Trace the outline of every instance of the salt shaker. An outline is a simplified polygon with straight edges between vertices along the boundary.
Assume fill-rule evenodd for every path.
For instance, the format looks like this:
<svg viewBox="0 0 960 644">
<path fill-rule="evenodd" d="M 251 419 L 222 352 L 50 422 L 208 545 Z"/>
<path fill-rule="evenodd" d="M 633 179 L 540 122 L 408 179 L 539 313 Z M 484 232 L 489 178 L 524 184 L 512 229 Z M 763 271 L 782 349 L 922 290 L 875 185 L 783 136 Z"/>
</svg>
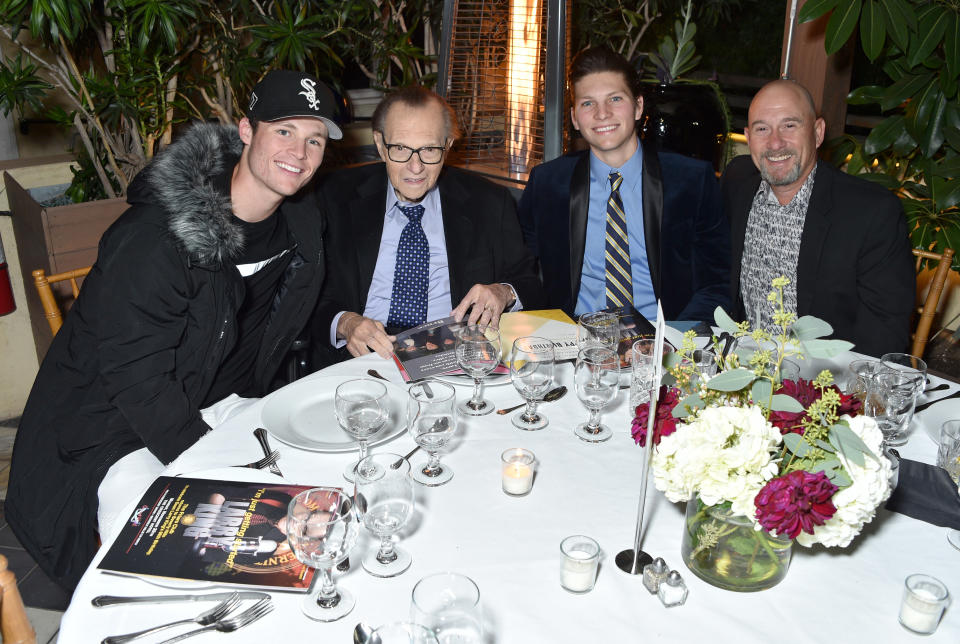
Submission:
<svg viewBox="0 0 960 644">
<path fill-rule="evenodd" d="M 682 605 L 685 601 L 688 594 L 688 590 L 679 573 L 675 570 L 669 572 L 667 577 L 659 586 L 657 594 L 662 604 L 666 607 L 670 607 Z"/>
<path fill-rule="evenodd" d="M 666 579 L 669 573 L 669 569 L 663 558 L 659 557 L 651 563 L 643 567 L 643 584 L 651 594 L 657 594 L 660 586 Z"/>
</svg>

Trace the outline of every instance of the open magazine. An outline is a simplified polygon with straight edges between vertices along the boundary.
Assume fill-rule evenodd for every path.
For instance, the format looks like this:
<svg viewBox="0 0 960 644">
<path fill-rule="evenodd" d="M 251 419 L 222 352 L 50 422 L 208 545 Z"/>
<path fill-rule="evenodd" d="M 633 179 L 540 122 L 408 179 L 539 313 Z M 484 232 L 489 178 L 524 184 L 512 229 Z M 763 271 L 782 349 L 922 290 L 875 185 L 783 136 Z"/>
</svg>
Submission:
<svg viewBox="0 0 960 644">
<path fill-rule="evenodd" d="M 631 350 L 634 343 L 641 338 L 654 338 L 656 330 L 651 322 L 632 306 L 605 309 L 604 310 L 617 315 L 619 321 L 620 341 L 617 349 L 620 359 L 621 367 L 628 367 L 632 360 Z"/>
<path fill-rule="evenodd" d="M 274 590 L 307 591 L 315 571 L 300 562 L 289 547 L 284 530 L 288 505 L 293 497 L 310 486 L 249 483 L 163 476 L 157 479 L 143 496 L 98 568 L 105 571 L 128 575 L 225 584 Z"/>
</svg>

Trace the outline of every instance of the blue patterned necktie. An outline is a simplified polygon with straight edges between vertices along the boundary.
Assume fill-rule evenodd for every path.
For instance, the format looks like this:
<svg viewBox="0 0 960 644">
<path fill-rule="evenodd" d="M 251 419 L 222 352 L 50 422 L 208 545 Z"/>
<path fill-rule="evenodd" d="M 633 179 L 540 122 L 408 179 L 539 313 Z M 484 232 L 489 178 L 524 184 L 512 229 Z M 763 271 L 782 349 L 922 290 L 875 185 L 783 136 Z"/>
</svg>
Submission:
<svg viewBox="0 0 960 644">
<path fill-rule="evenodd" d="M 427 314 L 429 271 L 429 245 L 421 223 L 425 210 L 422 205 L 406 206 L 397 206 L 409 220 L 401 232 L 397 249 L 394 278 L 387 326 L 407 328 L 426 323 Z"/>
<path fill-rule="evenodd" d="M 609 176 L 611 191 L 607 204 L 607 213 L 605 243 L 606 307 L 620 307 L 633 304 L 632 279 L 627 226 L 623 210 L 623 203 L 619 191 L 623 178 L 619 172 L 611 172 Z"/>
</svg>

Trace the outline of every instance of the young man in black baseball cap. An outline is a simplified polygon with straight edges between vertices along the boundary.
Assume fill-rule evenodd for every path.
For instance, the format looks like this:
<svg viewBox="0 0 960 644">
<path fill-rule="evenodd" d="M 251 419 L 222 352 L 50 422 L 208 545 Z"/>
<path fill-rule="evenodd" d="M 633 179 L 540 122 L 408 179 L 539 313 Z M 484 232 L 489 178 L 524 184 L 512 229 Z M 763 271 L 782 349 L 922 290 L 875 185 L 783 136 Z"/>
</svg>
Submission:
<svg viewBox="0 0 960 644">
<path fill-rule="evenodd" d="M 276 377 L 291 344 L 306 324 L 325 276 L 321 216 L 306 185 L 322 162 L 327 139 L 340 139 L 331 91 L 307 73 L 272 70 L 254 88 L 247 114 L 237 127 L 205 123 L 192 126 L 138 175 L 128 191 L 129 208 L 103 236 L 96 262 L 41 367 L 18 429 L 5 511 L 7 519 L 19 540 L 49 576 L 71 591 L 97 549 L 97 530 L 108 530 L 115 514 L 168 463 L 212 428 L 200 411 L 233 394 L 248 397 L 263 396 L 279 384 Z"/>
</svg>

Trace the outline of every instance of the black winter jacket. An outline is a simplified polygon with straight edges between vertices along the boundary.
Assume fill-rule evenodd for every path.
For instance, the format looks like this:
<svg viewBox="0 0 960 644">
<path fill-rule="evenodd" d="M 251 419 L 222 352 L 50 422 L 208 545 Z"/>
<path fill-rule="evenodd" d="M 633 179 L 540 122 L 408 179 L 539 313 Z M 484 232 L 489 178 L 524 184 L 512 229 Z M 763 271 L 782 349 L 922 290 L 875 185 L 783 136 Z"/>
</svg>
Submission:
<svg viewBox="0 0 960 644">
<path fill-rule="evenodd" d="M 236 314 L 245 293 L 242 278 L 232 260 L 243 246 L 242 232 L 232 220 L 230 197 L 217 186 L 227 186 L 243 146 L 235 128 L 201 123 L 184 134 L 137 177 L 128 191 L 129 209 L 103 234 L 96 261 L 40 368 L 16 435 L 5 516 L 17 537 L 46 573 L 67 589 L 73 589 L 97 550 L 96 519 L 99 484 L 113 462 L 145 445 L 160 461 L 168 464 L 209 430 L 198 409 L 207 396 L 219 367 L 237 339 Z M 321 217 L 309 189 L 282 203 L 281 208 L 297 247 L 282 282 L 257 358 L 254 377 L 261 395 L 267 394 L 291 343 L 302 330 L 317 299 L 324 273 Z"/>
</svg>

